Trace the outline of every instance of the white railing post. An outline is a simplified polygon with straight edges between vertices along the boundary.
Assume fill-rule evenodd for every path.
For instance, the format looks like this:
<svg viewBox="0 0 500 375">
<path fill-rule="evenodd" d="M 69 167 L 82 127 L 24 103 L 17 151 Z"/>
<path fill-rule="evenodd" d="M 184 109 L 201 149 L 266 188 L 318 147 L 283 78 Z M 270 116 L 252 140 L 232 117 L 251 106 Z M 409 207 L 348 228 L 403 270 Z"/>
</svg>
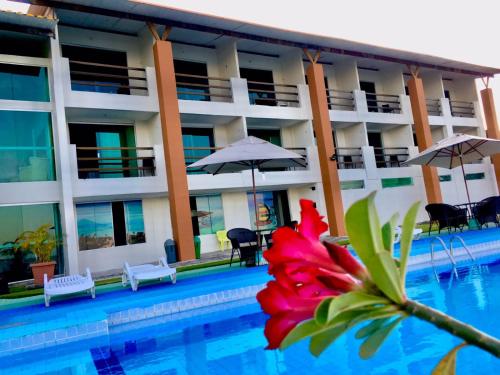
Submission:
<svg viewBox="0 0 500 375">
<path fill-rule="evenodd" d="M 234 77 L 230 79 L 232 96 L 233 96 L 233 103 L 248 106 L 250 105 L 248 90 L 247 80 L 240 78 L 234 78 Z"/>
<path fill-rule="evenodd" d="M 355 111 L 363 113 L 368 113 L 368 106 L 365 91 L 359 90 L 354 90 L 353 93 L 355 107 Z"/>
</svg>

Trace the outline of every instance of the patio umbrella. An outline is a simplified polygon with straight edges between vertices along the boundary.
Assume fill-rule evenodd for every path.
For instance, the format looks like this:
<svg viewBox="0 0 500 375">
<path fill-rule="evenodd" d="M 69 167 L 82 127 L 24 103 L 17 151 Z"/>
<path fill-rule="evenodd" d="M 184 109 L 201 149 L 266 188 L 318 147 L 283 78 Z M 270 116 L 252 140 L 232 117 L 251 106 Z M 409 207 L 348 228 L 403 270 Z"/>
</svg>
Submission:
<svg viewBox="0 0 500 375">
<path fill-rule="evenodd" d="M 248 137 L 231 144 L 200 160 L 188 166 L 188 168 L 197 168 L 212 174 L 230 173 L 248 170 L 252 170 L 252 187 L 257 231 L 259 228 L 259 224 L 255 180 L 255 170 L 263 168 L 283 168 L 296 166 L 303 167 L 307 165 L 305 158 L 299 154 L 275 145 L 266 141 L 249 135 Z"/>
<path fill-rule="evenodd" d="M 442 140 L 420 153 L 416 156 L 406 161 L 405 164 L 426 165 L 451 169 L 460 166 L 463 174 L 468 201 L 471 204 L 467 182 L 465 175 L 464 164 L 480 160 L 485 157 L 500 153 L 500 140 L 480 137 L 463 134 L 455 134 Z"/>
</svg>

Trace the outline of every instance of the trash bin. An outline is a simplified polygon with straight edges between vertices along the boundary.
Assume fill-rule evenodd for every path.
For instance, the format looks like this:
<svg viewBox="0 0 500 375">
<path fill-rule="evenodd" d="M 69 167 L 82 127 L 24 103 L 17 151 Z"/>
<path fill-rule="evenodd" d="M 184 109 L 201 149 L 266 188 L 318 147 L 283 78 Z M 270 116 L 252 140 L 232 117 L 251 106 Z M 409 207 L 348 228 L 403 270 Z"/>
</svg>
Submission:
<svg viewBox="0 0 500 375">
<path fill-rule="evenodd" d="M 177 254 L 175 242 L 171 239 L 167 239 L 164 244 L 165 251 L 167 258 L 167 262 L 170 263 L 168 264 L 177 262 Z"/>
<path fill-rule="evenodd" d="M 201 241 L 199 237 L 200 236 L 194 236 L 194 241 L 195 255 L 196 259 L 200 259 L 201 257 Z"/>
</svg>

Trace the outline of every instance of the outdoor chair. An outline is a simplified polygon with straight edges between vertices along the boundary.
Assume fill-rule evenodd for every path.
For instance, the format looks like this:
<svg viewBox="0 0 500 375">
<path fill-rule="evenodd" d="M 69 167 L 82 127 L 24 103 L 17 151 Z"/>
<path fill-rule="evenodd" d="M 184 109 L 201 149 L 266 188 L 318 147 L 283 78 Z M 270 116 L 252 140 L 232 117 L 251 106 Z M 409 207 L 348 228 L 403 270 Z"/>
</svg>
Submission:
<svg viewBox="0 0 500 375">
<path fill-rule="evenodd" d="M 169 277 L 173 285 L 176 283 L 176 269 L 169 267 L 165 257 L 161 257 L 157 265 L 153 264 L 145 264 L 134 266 L 130 266 L 128 262 L 125 262 L 122 277 L 122 285 L 126 286 L 129 282 L 133 291 L 137 291 L 140 281 L 155 280 L 161 280 L 164 278 Z"/>
<path fill-rule="evenodd" d="M 257 236 L 255 232 L 245 228 L 235 228 L 227 231 L 227 236 L 231 242 L 232 246 L 232 249 L 230 261 L 230 266 L 232 265 L 233 257 L 236 252 L 239 256 L 240 260 L 240 267 L 243 261 L 247 267 L 251 267 L 256 265 L 256 260 L 259 250 Z"/>
<path fill-rule="evenodd" d="M 231 245 L 231 241 L 228 239 L 226 230 L 220 230 L 216 232 L 216 236 L 219 244 L 219 249 L 222 251 L 226 249 L 226 245 Z"/>
<path fill-rule="evenodd" d="M 90 272 L 89 268 L 86 268 L 86 272 L 85 276 L 78 275 L 72 275 L 54 278 L 49 281 L 47 274 L 44 274 L 44 292 L 45 306 L 49 308 L 51 296 L 56 296 L 72 294 L 86 291 L 90 292 L 92 298 L 95 299 L 95 285 Z"/>
<path fill-rule="evenodd" d="M 494 223 L 498 227 L 500 224 L 499 216 L 500 216 L 500 196 L 493 196 L 482 200 L 475 205 L 472 209 L 472 213 L 478 224 L 480 229 L 484 225 L 490 223 Z"/>
<path fill-rule="evenodd" d="M 394 228 L 395 235 L 394 244 L 396 244 L 400 242 L 401 238 L 402 230 L 401 226 L 398 226 Z M 418 240 L 420 237 L 423 231 L 421 228 L 414 228 L 412 233 L 413 239 L 414 240 Z"/>
<path fill-rule="evenodd" d="M 467 208 L 462 209 L 452 205 L 437 203 L 434 204 L 428 204 L 425 208 L 430 218 L 429 233 L 430 235 L 431 228 L 433 223 L 438 223 L 438 234 L 443 228 L 448 228 L 448 233 L 451 232 L 450 228 L 459 229 L 461 232 L 465 225 L 468 225 L 467 214 Z"/>
</svg>

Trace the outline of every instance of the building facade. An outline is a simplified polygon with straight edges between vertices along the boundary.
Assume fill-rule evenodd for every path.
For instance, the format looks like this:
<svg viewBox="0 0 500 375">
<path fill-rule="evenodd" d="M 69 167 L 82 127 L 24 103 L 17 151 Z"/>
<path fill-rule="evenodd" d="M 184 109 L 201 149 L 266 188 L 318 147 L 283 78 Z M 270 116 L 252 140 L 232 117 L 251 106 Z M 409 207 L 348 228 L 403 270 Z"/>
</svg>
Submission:
<svg viewBox="0 0 500 375">
<path fill-rule="evenodd" d="M 28 278 L 30 258 L 7 251 L 19 233 L 50 222 L 61 241 L 57 254 L 59 273 L 79 272 L 89 266 L 94 273 L 120 269 L 126 260 L 133 264 L 152 261 L 165 254 L 163 242 L 170 237 L 180 241 L 179 258 L 185 260 L 194 255 L 181 237 L 200 237 L 202 253 L 218 250 L 216 231 L 238 227 L 255 228 L 250 172 L 214 175 L 186 169 L 186 165 L 250 134 L 306 156 L 308 167 L 257 172 L 259 226 L 270 229 L 300 219 L 299 198 L 313 199 L 332 225 L 332 212 L 338 215 L 354 201 L 376 190 L 378 207 L 384 220 L 397 211 L 401 216 L 414 201 L 428 202 L 425 177 L 420 166 L 404 166 L 404 161 L 418 152 L 419 136 L 410 98 L 412 73 L 402 61 L 322 51 L 319 60 L 296 45 L 240 37 L 230 33 L 217 35 L 200 24 L 187 23 L 192 15 L 176 11 L 170 15 L 175 22 L 171 30 L 150 24 L 139 10 L 132 19 L 120 18 L 117 8 L 100 16 L 84 9 L 71 9 L 71 0 L 56 8 L 31 8 L 32 12 L 46 15 L 37 17 L 1 13 L 0 82 L 0 243 L 5 251 L 0 272 L 8 273 L 11 281 Z M 486 135 L 475 79 L 496 73 L 491 69 L 454 62 L 461 68 L 442 69 L 432 58 L 413 54 L 425 95 L 427 128 L 434 142 L 456 133 Z M 487 158 L 476 164 L 465 165 L 473 202 L 499 193 L 491 160 Z M 438 170 L 437 174 L 443 203 L 457 204 L 467 201 L 460 170 Z M 418 221 L 428 220 L 422 205 Z M 351 50 L 360 47 L 352 42 Z"/>
</svg>

